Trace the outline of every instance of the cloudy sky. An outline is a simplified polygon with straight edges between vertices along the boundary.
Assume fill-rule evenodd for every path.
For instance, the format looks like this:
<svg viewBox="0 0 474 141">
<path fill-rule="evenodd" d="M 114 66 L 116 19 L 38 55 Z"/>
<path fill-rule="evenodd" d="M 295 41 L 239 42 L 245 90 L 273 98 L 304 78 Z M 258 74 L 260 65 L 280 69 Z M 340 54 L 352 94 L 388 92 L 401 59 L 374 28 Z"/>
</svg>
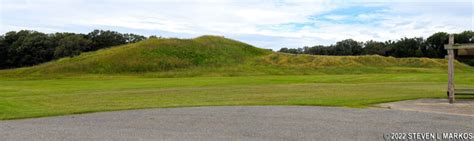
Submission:
<svg viewBox="0 0 474 141">
<path fill-rule="evenodd" d="M 363 41 L 372 39 L 381 41 L 398 39 L 402 37 L 426 37 L 438 31 L 442 31 L 451 33 L 474 29 L 474 0 L 428 0 L 424 1 L 408 0 L 389 1 L 379 0 L 318 0 L 314 1 L 308 0 L 0 0 L 0 30 L 2 34 L 8 31 L 26 29 L 44 32 L 75 32 L 86 33 L 96 29 L 103 29 L 135 33 L 145 35 L 155 35 L 169 37 L 191 38 L 207 34 L 220 35 L 249 43 L 259 47 L 277 49 L 284 47 L 295 47 L 310 46 L 318 44 L 328 45 L 347 38 Z"/>
</svg>

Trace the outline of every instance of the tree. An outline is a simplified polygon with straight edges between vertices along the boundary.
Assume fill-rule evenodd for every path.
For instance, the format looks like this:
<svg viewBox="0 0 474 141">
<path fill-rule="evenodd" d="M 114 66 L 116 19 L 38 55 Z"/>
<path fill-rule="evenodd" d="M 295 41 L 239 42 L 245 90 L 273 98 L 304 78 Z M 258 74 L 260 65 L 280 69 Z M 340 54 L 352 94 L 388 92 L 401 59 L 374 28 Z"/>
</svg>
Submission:
<svg viewBox="0 0 474 141">
<path fill-rule="evenodd" d="M 289 53 L 288 48 L 284 47 L 282 48 L 277 52 Z"/>
<path fill-rule="evenodd" d="M 474 43 L 474 40 L 472 39 L 474 36 L 474 32 L 469 30 L 470 31 L 463 31 L 462 33 L 458 34 L 456 34 L 454 35 L 455 43 Z"/>
<path fill-rule="evenodd" d="M 0 69 L 8 68 L 9 66 L 8 60 L 9 58 L 9 51 L 8 47 L 5 42 L 4 36 L 0 36 Z"/>
<path fill-rule="evenodd" d="M 59 33 L 47 34 L 35 31 L 27 30 L 22 30 L 17 32 L 15 31 L 8 32 L 3 35 L 0 35 L 0 69 L 28 66 L 34 65 L 62 57 L 70 56 L 74 56 L 86 51 L 92 51 L 107 47 L 136 42 L 146 39 L 144 36 L 133 34 L 123 34 L 113 31 L 95 30 L 88 34 L 64 33 Z"/>
<path fill-rule="evenodd" d="M 10 53 L 13 55 L 12 60 L 12 66 L 14 67 L 29 66 L 34 65 L 51 60 L 52 61 L 54 48 L 53 43 L 47 34 L 42 33 L 34 31 L 22 30 L 15 34 L 9 34 L 9 39 L 16 38 L 16 40 L 10 45 L 11 51 Z"/>
<path fill-rule="evenodd" d="M 290 48 L 289 50 L 288 48 L 288 53 L 296 54 L 300 54 L 302 51 L 302 49 L 300 48 Z"/>
<path fill-rule="evenodd" d="M 141 35 L 132 34 L 128 33 L 129 34 L 124 34 L 124 37 L 126 41 L 126 43 L 133 43 L 141 41 L 146 39 L 146 37 Z"/>
<path fill-rule="evenodd" d="M 455 43 L 474 43 L 474 32 L 472 31 L 465 31 L 459 34 L 457 34 L 453 35 L 455 36 Z M 461 63 L 462 62 L 466 64 L 470 64 L 468 65 L 474 66 L 474 59 L 468 58 L 460 58 L 458 59 Z"/>
<path fill-rule="evenodd" d="M 17 41 L 19 37 L 27 33 L 26 31 L 20 31 L 18 35 L 16 31 L 12 31 L 5 33 L 5 35 L 1 38 L 3 38 L 1 44 L 3 45 L 0 45 L 2 49 L 1 49 L 2 54 L 0 54 L 2 59 L 1 61 L 3 65 L 1 65 L 0 69 L 10 68 L 14 67 L 15 63 L 15 59 L 18 57 L 14 54 L 16 54 L 11 47 L 12 44 Z"/>
<path fill-rule="evenodd" d="M 426 39 L 427 48 L 424 54 L 427 56 L 425 57 L 438 58 L 444 58 L 444 57 L 447 53 L 445 49 L 444 48 L 444 44 L 447 44 L 449 35 L 445 32 L 439 32 L 435 33 Z"/>
<path fill-rule="evenodd" d="M 364 43 L 363 54 L 374 55 L 379 55 L 383 56 L 388 54 L 386 54 L 388 50 L 388 49 L 383 42 L 379 42 L 371 40 L 369 41 L 367 41 Z"/>
<path fill-rule="evenodd" d="M 328 48 L 322 45 L 315 45 L 317 46 L 309 47 L 307 50 L 308 54 L 319 55 L 329 55 L 327 51 Z"/>
<path fill-rule="evenodd" d="M 344 40 L 341 41 L 337 42 L 336 41 L 335 52 L 336 50 L 335 55 L 361 55 L 362 53 L 362 43 L 356 41 L 352 39 L 348 39 Z"/>
<path fill-rule="evenodd" d="M 393 49 L 392 47 L 393 54 L 391 54 L 395 57 L 422 57 L 423 55 L 421 48 L 423 48 L 425 44 L 423 40 L 423 38 L 406 38 L 407 37 L 400 39 L 400 40 L 393 44 Z"/>
<path fill-rule="evenodd" d="M 82 52 L 89 50 L 91 50 L 90 49 L 92 42 L 84 37 L 85 36 L 77 35 L 71 35 L 61 39 L 58 43 L 58 45 L 55 50 L 54 52 L 54 56 L 57 60 L 57 58 L 66 57 L 70 57 L 78 55 Z"/>
<path fill-rule="evenodd" d="M 118 33 L 118 32 L 107 30 L 106 31 L 102 30 L 95 30 L 91 32 L 86 36 L 92 41 L 92 48 L 89 50 L 87 51 L 92 51 L 108 47 L 110 47 L 127 43 L 127 41 L 123 34 Z"/>
</svg>

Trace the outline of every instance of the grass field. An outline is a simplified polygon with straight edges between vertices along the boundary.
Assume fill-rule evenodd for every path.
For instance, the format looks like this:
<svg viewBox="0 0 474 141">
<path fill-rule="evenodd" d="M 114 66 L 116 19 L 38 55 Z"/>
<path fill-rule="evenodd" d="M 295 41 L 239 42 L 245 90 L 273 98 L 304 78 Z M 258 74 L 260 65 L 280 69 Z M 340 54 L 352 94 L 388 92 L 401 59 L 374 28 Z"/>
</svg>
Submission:
<svg viewBox="0 0 474 141">
<path fill-rule="evenodd" d="M 447 59 L 411 58 L 401 58 L 385 57 L 373 55 L 361 56 L 327 56 L 305 55 L 296 55 L 281 53 L 277 53 L 259 48 L 237 41 L 217 36 L 203 36 L 193 39 L 151 39 L 140 42 L 92 52 L 84 53 L 79 56 L 71 58 L 66 58 L 34 66 L 11 70 L 0 71 L 0 77 L 31 77 L 54 78 L 88 74 L 109 75 L 120 75 L 124 74 L 143 75 L 148 75 L 154 77 L 185 77 L 208 76 L 279 75 L 322 74 L 355 74 L 378 73 L 409 73 L 418 72 L 431 73 L 436 72 L 440 73 L 446 71 L 447 65 Z M 464 72 L 474 72 L 474 70 L 466 65 L 456 62 L 457 71 Z"/>
<path fill-rule="evenodd" d="M 254 76 L 220 77 L 165 78 L 148 78 L 136 76 L 87 76 L 58 79 L 40 79 L 28 80 L 6 79 L 0 80 L 0 119 L 13 119 L 103 111 L 148 108 L 165 107 L 203 106 L 226 105 L 310 105 L 333 106 L 363 107 L 378 103 L 401 100 L 423 98 L 445 98 L 446 84 L 446 74 L 436 73 L 427 74 L 417 73 L 405 73 L 403 74 L 375 74 L 353 75 L 309 75 L 287 76 Z M 474 73 L 465 74 L 457 74 L 458 87 L 469 87 L 474 85 Z"/>
<path fill-rule="evenodd" d="M 205 106 L 226 105 L 304 105 L 366 107 L 377 103 L 420 98 L 446 98 L 447 69 L 446 59 L 410 58 L 399 58 L 376 56 L 325 56 L 281 54 L 257 48 L 244 43 L 220 37 L 204 36 L 193 39 L 152 39 L 137 43 L 82 54 L 76 57 L 62 59 L 31 67 L 0 71 L 0 120 L 105 111 L 165 107 Z M 474 87 L 474 69 L 456 61 L 456 87 Z"/>
</svg>

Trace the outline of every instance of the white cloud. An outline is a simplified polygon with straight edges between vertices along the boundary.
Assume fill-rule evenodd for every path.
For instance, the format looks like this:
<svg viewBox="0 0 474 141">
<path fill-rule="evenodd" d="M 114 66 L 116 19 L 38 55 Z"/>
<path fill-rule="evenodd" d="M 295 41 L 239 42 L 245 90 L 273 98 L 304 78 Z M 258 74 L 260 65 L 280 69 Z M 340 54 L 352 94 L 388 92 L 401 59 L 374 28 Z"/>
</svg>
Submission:
<svg viewBox="0 0 474 141">
<path fill-rule="evenodd" d="M 328 15 L 324 16 L 324 17 L 331 20 L 337 20 L 335 21 L 340 20 L 341 20 L 349 18 L 349 16 L 343 15 Z"/>
<path fill-rule="evenodd" d="M 351 38 L 362 41 L 373 39 L 378 40 L 398 39 L 405 36 L 409 37 L 428 36 L 436 31 L 457 32 L 464 30 L 473 30 L 473 16 L 472 1 L 457 1 L 453 2 L 441 1 L 404 1 L 390 2 L 382 0 L 353 1 L 353 2 L 329 0 L 312 1 L 308 0 L 285 1 L 269 0 L 260 1 L 242 0 L 209 0 L 205 1 L 183 0 L 163 0 L 159 1 L 145 0 L 126 1 L 122 0 L 100 0 L 96 1 L 80 0 L 73 1 L 69 0 L 1 0 L 0 14 L 1 32 L 23 28 L 38 30 L 44 32 L 67 31 L 76 31 L 87 32 L 91 29 L 103 27 L 108 27 L 114 30 L 124 30 L 139 33 L 145 30 L 155 32 L 161 31 L 182 37 L 186 37 L 190 35 L 217 34 L 235 38 L 258 46 L 277 49 L 284 46 L 291 47 L 310 46 L 318 44 L 330 44 L 342 39 Z M 350 16 L 342 14 L 332 14 L 331 11 L 351 6 L 382 6 L 387 8 L 377 12 L 368 12 Z M 341 22 L 334 22 L 311 18 L 313 15 L 325 14 L 325 18 Z M 363 23 L 351 22 L 342 22 L 346 20 L 357 20 Z"/>
</svg>

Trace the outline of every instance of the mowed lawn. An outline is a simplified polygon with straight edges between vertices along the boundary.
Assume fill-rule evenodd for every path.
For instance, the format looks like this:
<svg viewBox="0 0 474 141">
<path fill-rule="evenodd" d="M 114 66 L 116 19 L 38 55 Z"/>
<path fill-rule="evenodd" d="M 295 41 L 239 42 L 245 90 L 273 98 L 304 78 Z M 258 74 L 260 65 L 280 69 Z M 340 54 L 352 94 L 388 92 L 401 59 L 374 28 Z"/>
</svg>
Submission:
<svg viewBox="0 0 474 141">
<path fill-rule="evenodd" d="M 172 78 L 149 78 L 141 76 L 89 76 L 54 79 L 22 79 L 0 78 L 0 119 L 14 119 L 93 112 L 104 111 L 147 108 L 169 107 L 204 106 L 229 105 L 308 105 L 329 106 L 366 107 L 374 104 L 393 101 L 422 98 L 446 98 L 446 89 L 447 73 L 403 73 L 401 74 L 367 74 L 333 75 L 259 76 L 208 77 Z M 456 79 L 457 87 L 474 87 L 474 73 L 456 73 Z"/>
</svg>

